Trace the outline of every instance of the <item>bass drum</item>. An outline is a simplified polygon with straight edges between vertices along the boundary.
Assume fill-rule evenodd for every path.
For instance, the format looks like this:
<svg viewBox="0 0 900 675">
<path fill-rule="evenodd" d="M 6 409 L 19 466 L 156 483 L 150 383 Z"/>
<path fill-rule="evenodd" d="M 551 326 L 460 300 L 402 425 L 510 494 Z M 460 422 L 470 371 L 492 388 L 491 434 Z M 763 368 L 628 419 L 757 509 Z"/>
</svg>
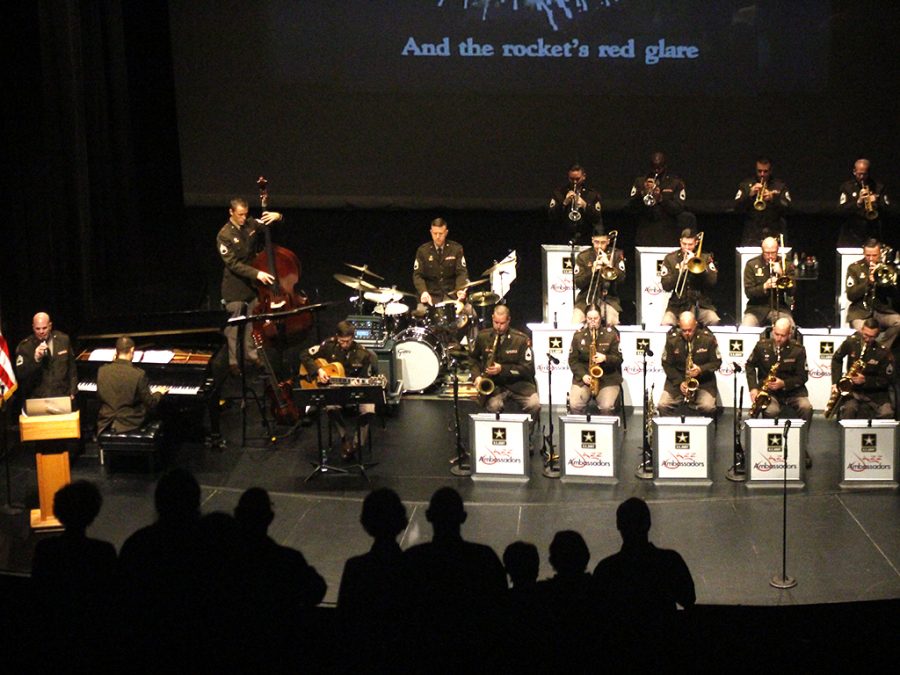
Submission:
<svg viewBox="0 0 900 675">
<path fill-rule="evenodd" d="M 421 327 L 410 327 L 395 335 L 394 355 L 397 379 L 402 381 L 402 392 L 424 392 L 437 381 L 445 361 L 444 347 L 439 339 L 430 329 Z"/>
</svg>

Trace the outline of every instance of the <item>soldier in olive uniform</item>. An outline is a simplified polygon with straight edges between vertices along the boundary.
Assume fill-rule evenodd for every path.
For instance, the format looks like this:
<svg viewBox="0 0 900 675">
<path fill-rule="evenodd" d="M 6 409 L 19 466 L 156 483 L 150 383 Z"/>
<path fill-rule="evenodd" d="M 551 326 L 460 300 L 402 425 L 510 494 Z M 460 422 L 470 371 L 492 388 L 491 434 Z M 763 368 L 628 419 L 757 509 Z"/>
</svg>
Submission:
<svg viewBox="0 0 900 675">
<path fill-rule="evenodd" d="M 790 309 L 793 303 L 793 289 L 777 289 L 775 279 L 793 274 L 792 266 L 788 264 L 786 269 L 782 270 L 782 259 L 778 256 L 779 240 L 768 236 L 761 244 L 762 255 L 752 258 L 746 263 L 743 275 L 744 279 L 745 293 L 748 299 L 742 322 L 744 326 L 756 326 L 767 325 L 782 317 L 793 319 Z"/>
<path fill-rule="evenodd" d="M 337 324 L 335 335 L 312 347 L 303 354 L 301 363 L 309 381 L 315 380 L 322 385 L 329 383 L 330 377 L 327 369 L 316 363 L 319 359 L 324 360 L 325 364 L 339 363 L 343 366 L 344 376 L 368 378 L 378 374 L 378 364 L 376 354 L 354 341 L 355 331 L 353 325 L 346 321 L 342 321 Z M 329 417 L 338 429 L 341 439 L 341 455 L 346 460 L 352 459 L 358 448 L 355 432 L 349 433 L 341 406 L 326 406 Z M 359 404 L 359 413 L 360 441 L 365 444 L 367 437 L 369 420 L 375 412 L 375 405 L 370 403 Z M 356 406 L 347 406 L 354 410 Z"/>
<path fill-rule="evenodd" d="M 861 372 L 851 378 L 852 387 L 850 395 L 841 398 L 840 417 L 847 419 L 863 419 L 870 418 L 889 419 L 894 416 L 894 410 L 889 393 L 894 381 L 894 359 L 891 351 L 877 340 L 880 330 L 878 323 L 873 317 L 864 321 L 860 330 L 847 338 L 835 352 L 831 362 L 832 380 L 832 394 L 836 391 L 839 380 L 843 377 L 853 363 L 862 357 L 863 365 Z"/>
<path fill-rule="evenodd" d="M 734 207 L 736 212 L 744 214 L 744 223 L 741 243 L 745 246 L 756 246 L 766 237 L 776 237 L 787 234 L 785 217 L 792 205 L 789 191 L 783 180 L 772 176 L 772 161 L 764 156 L 756 159 L 756 175 L 741 182 L 736 193 Z"/>
<path fill-rule="evenodd" d="M 584 321 L 585 309 L 589 303 L 600 308 L 602 326 L 617 326 L 622 308 L 617 291 L 618 284 L 625 280 L 626 268 L 623 252 L 617 248 L 614 253 L 614 259 L 610 260 L 610 237 L 601 229 L 594 232 L 591 239 L 592 247 L 578 254 L 575 265 L 574 282 L 579 291 L 575 304 L 572 322 L 576 324 Z M 616 278 L 608 281 L 602 277 L 605 270 Z"/>
<path fill-rule="evenodd" d="M 847 319 L 851 327 L 859 332 L 866 318 L 874 318 L 880 327 L 879 342 L 890 349 L 900 329 L 900 315 L 897 311 L 897 285 L 880 285 L 876 283 L 873 272 L 876 266 L 880 264 L 883 249 L 881 243 L 874 239 L 868 239 L 863 246 L 864 258 L 853 263 L 848 267 L 845 284 L 847 298 L 850 302 Z"/>
<path fill-rule="evenodd" d="M 554 190 L 548 205 L 548 215 L 551 222 L 560 225 L 559 230 L 565 234 L 568 239 L 577 243 L 584 240 L 587 234 L 602 228 L 602 210 L 600 193 L 586 184 L 587 174 L 580 164 L 573 164 L 569 169 L 567 175 L 568 182 Z"/>
<path fill-rule="evenodd" d="M 602 327 L 599 310 L 593 306 L 587 308 L 586 325 L 574 334 L 570 348 L 568 362 L 573 375 L 573 381 L 569 396 L 569 406 L 572 414 L 584 414 L 591 399 L 595 398 L 600 415 L 614 415 L 622 383 L 620 337 L 616 328 L 610 326 Z M 588 370 L 595 364 L 603 368 L 603 374 L 599 381 L 599 392 L 594 396 L 591 391 L 592 379 Z M 592 344 L 594 353 L 593 363 L 591 359 Z"/>
<path fill-rule="evenodd" d="M 846 219 L 841 228 L 837 246 L 858 246 L 869 237 L 882 238 L 882 224 L 885 214 L 894 208 L 883 183 L 875 180 L 870 175 L 870 160 L 860 158 L 854 163 L 851 180 L 846 181 L 840 186 L 839 207 L 842 214 Z"/>
<path fill-rule="evenodd" d="M 109 429 L 115 433 L 137 430 L 144 424 L 149 413 L 157 407 L 161 398 L 169 389 L 164 387 L 158 389 L 155 393 L 151 393 L 146 371 L 132 364 L 135 348 L 134 340 L 127 336 L 121 336 L 116 343 L 116 360 L 99 368 L 97 378 L 97 395 L 101 402 L 97 422 L 98 433 Z"/>
<path fill-rule="evenodd" d="M 659 272 L 662 288 L 671 293 L 661 325 L 675 325 L 681 312 L 697 310 L 697 318 L 703 326 L 719 325 L 720 318 L 708 294 L 717 282 L 717 270 L 711 254 L 703 251 L 700 256 L 706 268 L 700 273 L 685 272 L 684 289 L 680 297 L 674 293 L 682 268 L 686 260 L 696 257 L 695 253 L 698 241 L 698 235 L 695 228 L 696 220 L 693 215 L 686 212 L 679 216 L 679 221 L 690 222 L 682 216 L 690 216 L 694 224 L 682 230 L 680 238 L 680 248 L 667 254 L 660 267 Z"/>
<path fill-rule="evenodd" d="M 492 317 L 493 327 L 479 332 L 471 353 L 471 372 L 477 389 L 486 376 L 494 383 L 493 393 L 481 398 L 487 413 L 503 412 L 505 400 L 510 397 L 536 422 L 541 408 L 535 380 L 535 371 L 530 339 L 525 333 L 510 328 L 510 311 L 505 305 L 496 305 Z"/>
<path fill-rule="evenodd" d="M 679 406 L 686 404 L 704 416 L 714 416 L 716 409 L 717 386 L 715 373 L 721 365 L 721 358 L 716 339 L 708 329 L 699 327 L 693 313 L 685 312 L 679 316 L 679 325 L 671 329 L 667 335 L 665 348 L 662 358 L 662 365 L 666 375 L 666 381 L 658 405 L 659 416 L 673 416 Z M 685 381 L 688 377 L 696 379 L 699 385 L 696 391 L 691 395 L 686 387 Z M 691 368 L 686 367 L 689 356 L 693 363 Z"/>
<path fill-rule="evenodd" d="M 243 198 L 235 198 L 230 201 L 229 219 L 219 232 L 217 238 L 217 245 L 224 267 L 221 290 L 226 309 L 234 317 L 251 312 L 257 301 L 256 282 L 272 285 L 275 279 L 271 274 L 253 267 L 250 263 L 263 246 L 263 228 L 273 222 L 282 220 L 281 213 L 265 211 L 259 220 L 248 216 L 248 204 Z M 228 360 L 230 369 L 234 374 L 239 368 L 237 352 L 238 327 L 234 326 L 224 330 L 228 346 Z M 244 358 L 252 363 L 257 361 L 256 351 L 252 338 L 252 329 L 245 325 L 244 336 Z"/>
<path fill-rule="evenodd" d="M 73 400 L 77 392 L 77 374 L 75 364 L 75 357 L 69 337 L 60 331 L 54 330 L 50 316 L 42 311 L 33 316 L 33 334 L 20 342 L 16 349 L 16 373 L 19 386 L 25 399 L 69 396 Z"/>
<path fill-rule="evenodd" d="M 636 216 L 636 246 L 666 246 L 678 230 L 676 222 L 677 216 L 684 211 L 686 198 L 685 185 L 681 178 L 669 173 L 666 156 L 660 152 L 656 152 L 651 155 L 651 168 L 649 174 L 635 178 L 631 191 L 628 209 Z"/>
<path fill-rule="evenodd" d="M 468 281 L 468 273 L 462 245 L 452 240 L 447 240 L 448 229 L 446 221 L 440 217 L 431 222 L 430 231 L 433 241 L 421 245 L 416 252 L 413 273 L 413 283 L 419 295 L 420 311 L 428 305 L 434 305 L 447 300 L 464 300 L 466 296 L 466 289 L 460 290 Z"/>
</svg>

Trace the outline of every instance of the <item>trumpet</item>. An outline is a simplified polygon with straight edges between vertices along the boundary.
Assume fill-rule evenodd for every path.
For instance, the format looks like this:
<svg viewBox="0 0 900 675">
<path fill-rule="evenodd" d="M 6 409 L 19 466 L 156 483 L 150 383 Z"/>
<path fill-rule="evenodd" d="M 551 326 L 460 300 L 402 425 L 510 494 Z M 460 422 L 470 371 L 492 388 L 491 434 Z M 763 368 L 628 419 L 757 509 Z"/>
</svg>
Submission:
<svg viewBox="0 0 900 675">
<path fill-rule="evenodd" d="M 599 252 L 597 258 L 593 264 L 592 275 L 585 298 L 588 305 L 598 304 L 598 300 L 603 299 L 597 297 L 600 293 L 602 289 L 602 281 L 613 282 L 617 280 L 619 276 L 619 270 L 614 266 L 616 242 L 618 234 L 617 230 L 611 230 L 608 234 L 612 241 L 612 245 L 609 253 Z"/>
<path fill-rule="evenodd" d="M 590 365 L 588 373 L 591 379 L 590 391 L 592 396 L 598 395 L 600 391 L 600 381 L 604 372 L 601 366 L 593 361 L 597 352 L 596 347 L 596 330 L 591 330 L 591 341 L 589 353 L 589 361 Z"/>
<path fill-rule="evenodd" d="M 495 388 L 495 384 L 493 380 L 486 376 L 481 376 L 476 389 L 480 397 L 485 398 L 493 394 Z M 492 349 L 490 355 L 485 363 L 484 369 L 486 369 L 493 365 L 495 361 L 495 355 L 500 334 L 497 333 L 493 342 Z"/>
<path fill-rule="evenodd" d="M 659 175 L 655 174 L 652 178 L 647 178 L 653 182 L 653 187 L 645 192 L 643 196 L 643 203 L 648 207 L 654 207 L 657 203 L 657 199 L 654 193 L 659 187 Z"/>
<path fill-rule="evenodd" d="M 674 290 L 676 297 L 682 298 L 687 285 L 688 274 L 701 274 L 705 272 L 708 264 L 701 257 L 704 233 L 701 232 L 697 237 L 698 241 L 698 247 L 693 257 L 683 259 Z"/>
<path fill-rule="evenodd" d="M 873 202 L 870 198 L 872 194 L 871 190 L 866 186 L 862 186 L 859 193 L 859 197 L 864 200 L 864 216 L 866 220 L 875 220 L 879 218 L 879 212 L 875 207 Z"/>
<path fill-rule="evenodd" d="M 767 207 L 767 203 L 764 199 L 764 192 L 766 191 L 767 183 L 765 180 L 760 183 L 760 188 L 757 193 L 756 198 L 753 204 L 753 208 L 757 211 L 765 211 Z"/>
<path fill-rule="evenodd" d="M 688 352 L 685 367 L 685 378 L 682 383 L 686 390 L 684 397 L 684 403 L 691 403 L 695 399 L 696 393 L 699 388 L 699 382 L 697 378 L 687 375 L 689 371 L 693 370 L 694 366 L 691 343 L 688 343 Z"/>
<path fill-rule="evenodd" d="M 580 221 L 582 217 L 581 213 L 578 209 L 579 192 L 577 183 L 573 181 L 572 188 L 572 199 L 569 212 L 568 213 L 568 219 L 573 222 L 576 223 Z"/>
</svg>

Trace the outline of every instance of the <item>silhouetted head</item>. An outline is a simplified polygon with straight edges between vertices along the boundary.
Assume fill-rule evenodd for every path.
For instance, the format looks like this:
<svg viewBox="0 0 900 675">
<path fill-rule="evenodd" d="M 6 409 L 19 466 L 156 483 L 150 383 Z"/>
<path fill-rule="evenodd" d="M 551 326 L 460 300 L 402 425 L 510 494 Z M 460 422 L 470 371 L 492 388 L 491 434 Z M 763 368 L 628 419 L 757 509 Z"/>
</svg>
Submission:
<svg viewBox="0 0 900 675">
<path fill-rule="evenodd" d="M 79 530 L 83 531 L 92 523 L 99 513 L 103 501 L 99 489 L 92 483 L 83 480 L 79 480 L 66 485 L 55 494 L 53 502 L 53 513 L 66 529 Z"/>
<path fill-rule="evenodd" d="M 503 554 L 503 561 L 504 567 L 514 587 L 535 583 L 539 573 L 540 560 L 537 548 L 534 544 L 522 541 L 517 541 L 507 546 Z"/>
<path fill-rule="evenodd" d="M 585 572 L 590 559 L 590 554 L 587 546 L 583 538 L 578 532 L 571 530 L 564 530 L 556 533 L 550 545 L 550 554 L 549 561 L 556 572 L 563 576 L 580 574 Z"/>
<path fill-rule="evenodd" d="M 380 488 L 371 492 L 365 499 L 363 503 L 360 521 L 366 532 L 374 538 L 379 539 L 389 538 L 393 539 L 406 528 L 408 522 L 406 509 L 396 492 L 388 488 Z"/>
<path fill-rule="evenodd" d="M 651 526 L 651 518 L 649 509 L 645 501 L 633 496 L 621 504 L 618 508 L 616 514 L 616 520 L 617 528 L 624 539 L 628 539 L 647 535 Z"/>
<path fill-rule="evenodd" d="M 234 516 L 238 524 L 242 529 L 266 532 L 274 517 L 270 496 L 265 489 L 258 487 L 253 487 L 246 490 L 241 496 L 234 512 Z"/>
<path fill-rule="evenodd" d="M 465 522 L 467 515 L 463 506 L 463 500 L 457 491 L 450 487 L 444 487 L 437 490 L 432 496 L 426 514 L 427 520 L 437 529 L 458 529 L 461 524 Z"/>
<path fill-rule="evenodd" d="M 163 475 L 158 482 L 155 491 L 155 504 L 160 520 L 175 521 L 185 521 L 199 517 L 200 497 L 200 488 L 195 476 L 185 469 L 175 468 Z"/>
</svg>

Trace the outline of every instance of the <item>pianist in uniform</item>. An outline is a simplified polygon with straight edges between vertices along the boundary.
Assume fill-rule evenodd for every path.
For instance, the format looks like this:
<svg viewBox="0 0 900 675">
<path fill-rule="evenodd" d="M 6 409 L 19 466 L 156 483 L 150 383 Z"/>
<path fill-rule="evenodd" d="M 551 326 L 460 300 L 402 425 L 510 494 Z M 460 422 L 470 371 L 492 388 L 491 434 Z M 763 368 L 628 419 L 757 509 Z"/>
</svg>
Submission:
<svg viewBox="0 0 900 675">
<path fill-rule="evenodd" d="M 116 357 L 111 363 L 104 365 L 98 370 L 97 381 L 97 394 L 101 403 L 98 415 L 97 426 L 97 433 L 109 430 L 115 433 L 131 431 L 141 428 L 150 412 L 156 407 L 168 388 L 161 388 L 156 393 L 151 393 L 146 372 L 132 363 L 135 349 L 134 341 L 129 336 L 121 336 L 116 343 Z"/>
<path fill-rule="evenodd" d="M 224 267 L 221 291 L 226 310 L 234 317 L 252 310 L 257 301 L 256 282 L 272 285 L 275 279 L 271 274 L 253 267 L 250 263 L 263 246 L 262 237 L 263 228 L 272 222 L 282 220 L 281 213 L 265 211 L 259 219 L 248 217 L 248 204 L 243 198 L 235 198 L 230 201 L 229 219 L 219 232 L 217 238 L 217 245 Z M 238 327 L 228 327 L 224 331 L 228 346 L 228 363 L 232 374 L 239 374 L 237 351 Z M 244 358 L 251 363 L 258 362 L 250 328 L 246 327 L 244 334 Z"/>
<path fill-rule="evenodd" d="M 77 391 L 77 375 L 74 355 L 69 337 L 64 333 L 54 329 L 49 315 L 40 311 L 33 318 L 33 334 L 19 343 L 16 350 L 16 373 L 20 388 L 26 398 L 39 398 L 69 396 L 73 400 Z"/>
<path fill-rule="evenodd" d="M 301 361 L 307 377 L 314 379 L 320 385 L 326 385 L 330 379 L 330 372 L 334 372 L 333 364 L 338 363 L 343 366 L 344 376 L 351 377 L 369 378 L 378 374 L 378 362 L 375 353 L 354 341 L 355 331 L 353 325 L 346 321 L 341 321 L 337 324 L 335 335 L 326 339 L 321 345 L 315 345 L 303 354 Z M 338 429 L 341 437 L 341 450 L 342 458 L 348 461 L 352 459 L 358 447 L 354 433 L 348 433 L 342 406 L 327 406 L 329 417 Z M 375 405 L 371 403 L 359 404 L 359 416 L 360 440 L 364 445 L 367 438 L 369 421 L 375 412 Z"/>
</svg>

